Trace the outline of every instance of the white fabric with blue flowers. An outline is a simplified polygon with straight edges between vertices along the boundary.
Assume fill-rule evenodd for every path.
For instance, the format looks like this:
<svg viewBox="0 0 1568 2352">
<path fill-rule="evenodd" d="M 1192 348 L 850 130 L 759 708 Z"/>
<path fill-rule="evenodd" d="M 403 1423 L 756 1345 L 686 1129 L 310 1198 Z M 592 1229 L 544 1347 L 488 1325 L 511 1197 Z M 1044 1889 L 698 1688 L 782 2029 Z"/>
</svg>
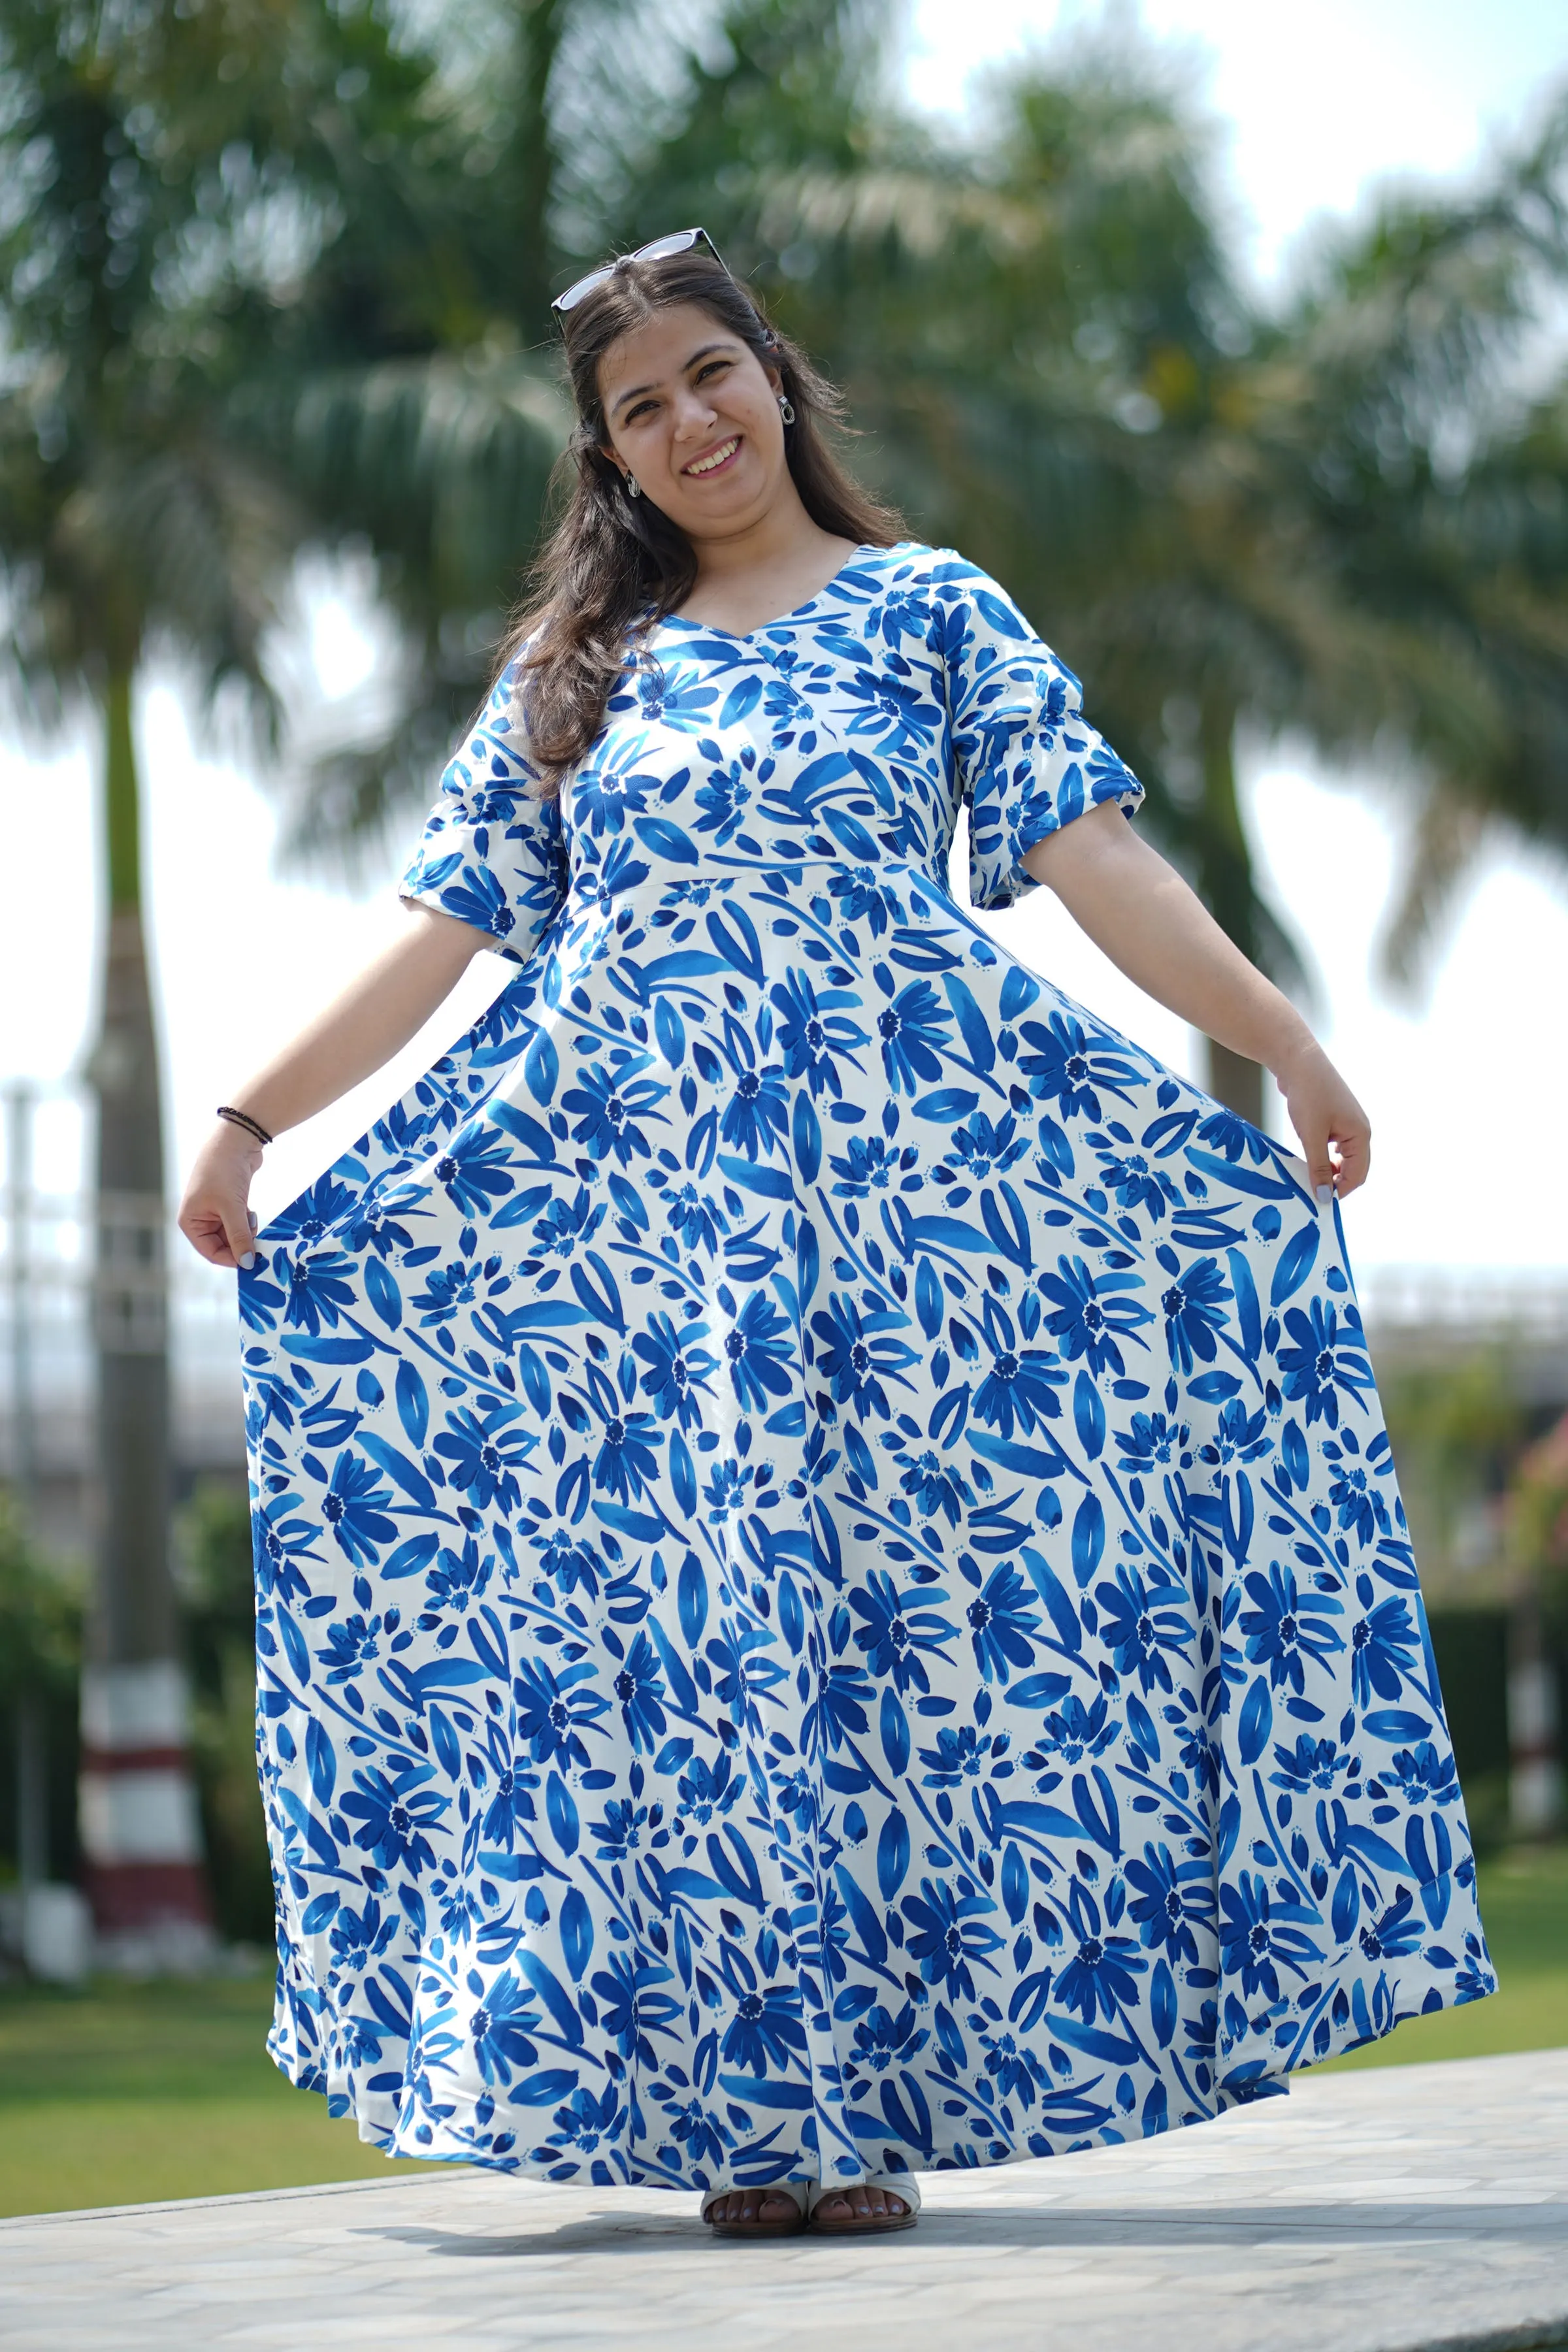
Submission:
<svg viewBox="0 0 1568 2352">
<path fill-rule="evenodd" d="M 1298 1161 L 1016 962 L 949 896 L 947 854 L 967 801 L 976 905 L 1019 897 L 1026 847 L 1099 802 L 1138 803 L 1137 782 L 1080 716 L 1079 687 L 996 585 L 951 551 L 866 549 L 800 610 L 744 637 L 677 617 L 652 633 L 561 803 L 541 802 L 505 680 L 450 766 L 405 890 L 489 932 L 521 970 L 476 1028 L 267 1233 L 241 1293 L 257 1543 L 261 1765 L 279 1906 L 276 2060 L 391 2153 L 494 2165 L 542 2179 L 694 2189 L 988 2164 L 1139 2137 L 1279 2087 L 1291 2071 L 1490 1987 L 1467 1831 L 1404 1517 L 1334 1211 L 1318 1208 Z"/>
</svg>

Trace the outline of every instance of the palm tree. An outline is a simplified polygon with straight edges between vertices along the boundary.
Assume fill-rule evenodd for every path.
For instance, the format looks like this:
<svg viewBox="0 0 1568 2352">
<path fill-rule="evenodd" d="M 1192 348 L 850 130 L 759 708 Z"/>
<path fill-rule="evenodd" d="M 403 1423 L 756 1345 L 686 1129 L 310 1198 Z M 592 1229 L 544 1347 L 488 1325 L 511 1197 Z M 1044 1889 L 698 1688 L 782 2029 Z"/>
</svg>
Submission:
<svg viewBox="0 0 1568 2352">
<path fill-rule="evenodd" d="M 0 17 L 10 121 L 0 164 L 26 199 L 3 252 L 5 379 L 0 394 L 0 540 L 13 700 L 37 730 L 57 730 L 89 714 L 99 733 L 108 915 L 97 1036 L 88 1067 L 98 1105 L 94 1331 L 98 1365 L 98 1563 L 83 1696 L 82 1833 L 97 1919 L 110 1948 L 170 1950 L 202 1940 L 207 1915 L 188 1778 L 170 1553 L 169 1412 L 164 1295 L 164 1174 L 157 1044 L 147 967 L 133 705 L 138 675 L 149 657 L 176 656 L 213 703 L 233 692 L 265 735 L 276 712 L 262 647 L 300 532 L 272 483 L 213 427 L 212 375 L 216 320 L 175 317 L 159 282 L 187 260 L 198 215 L 194 172 L 167 137 L 145 73 L 104 21 L 68 19 L 44 0 L 7 0 Z"/>
<path fill-rule="evenodd" d="M 1561 841 L 1568 685 L 1560 614 L 1568 556 L 1562 394 L 1523 423 L 1505 398 L 1505 368 L 1568 261 L 1563 166 L 1568 107 L 1475 198 L 1390 205 L 1367 234 L 1346 241 L 1283 317 L 1266 317 L 1241 298 L 1215 226 L 1201 142 L 1155 58 L 1089 46 L 1000 87 L 983 150 L 936 149 L 885 121 L 847 165 L 810 157 L 791 170 L 728 159 L 737 246 L 851 387 L 855 405 L 920 498 L 930 535 L 961 537 L 1086 671 L 1096 714 L 1149 784 L 1152 820 L 1231 937 L 1288 984 L 1302 976 L 1295 948 L 1258 894 L 1236 787 L 1237 732 L 1303 734 L 1336 763 L 1376 758 L 1417 778 L 1424 808 L 1393 942 L 1405 960 L 1436 888 L 1496 819 Z M 1261 1073 L 1211 1045 L 1210 1087 L 1255 1120 L 1261 1112 Z"/>
</svg>

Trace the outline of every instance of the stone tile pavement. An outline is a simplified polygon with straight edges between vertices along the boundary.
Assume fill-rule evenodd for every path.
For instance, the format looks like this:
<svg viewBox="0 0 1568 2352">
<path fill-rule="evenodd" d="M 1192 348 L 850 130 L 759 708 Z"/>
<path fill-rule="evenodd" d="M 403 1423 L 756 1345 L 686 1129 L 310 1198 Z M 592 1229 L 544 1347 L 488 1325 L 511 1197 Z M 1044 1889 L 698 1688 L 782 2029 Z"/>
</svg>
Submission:
<svg viewBox="0 0 1568 2352">
<path fill-rule="evenodd" d="M 671 2352 L 1535 2352 L 1568 2345 L 1568 2050 L 1304 2079 L 1294 2094 L 1151 2143 L 975 2173 L 927 2176 L 927 2210 L 918 2231 L 880 2242 L 715 2244 L 700 2230 L 696 2200 L 655 2192 L 551 2189 L 468 2171 L 0 2223 L 0 2343 L 10 2352 L 543 2352 L 545 2347 L 671 2347 Z"/>
</svg>

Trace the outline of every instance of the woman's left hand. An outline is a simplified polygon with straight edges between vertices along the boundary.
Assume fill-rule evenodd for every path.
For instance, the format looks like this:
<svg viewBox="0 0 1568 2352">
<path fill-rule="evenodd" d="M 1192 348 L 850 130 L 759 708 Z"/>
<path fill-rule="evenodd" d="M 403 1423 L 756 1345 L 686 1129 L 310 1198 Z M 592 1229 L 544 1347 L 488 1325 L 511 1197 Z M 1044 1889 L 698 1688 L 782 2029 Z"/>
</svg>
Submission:
<svg viewBox="0 0 1568 2352">
<path fill-rule="evenodd" d="M 1370 1123 L 1363 1109 L 1321 1046 L 1314 1042 L 1305 1045 L 1274 1073 L 1301 1147 L 1314 1192 L 1329 1184 L 1342 1200 L 1365 1181 L 1370 1168 Z"/>
</svg>

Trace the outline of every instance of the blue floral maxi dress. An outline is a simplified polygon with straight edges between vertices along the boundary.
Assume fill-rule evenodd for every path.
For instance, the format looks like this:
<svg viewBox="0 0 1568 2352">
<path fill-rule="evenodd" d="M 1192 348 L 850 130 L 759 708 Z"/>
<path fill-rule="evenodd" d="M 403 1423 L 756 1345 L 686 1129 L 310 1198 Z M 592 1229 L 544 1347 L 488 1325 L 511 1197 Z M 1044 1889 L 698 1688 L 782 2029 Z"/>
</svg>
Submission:
<svg viewBox="0 0 1568 2352">
<path fill-rule="evenodd" d="M 257 1543 L 261 1769 L 279 1907 L 276 2061 L 390 2153 L 484 2163 L 544 2179 L 697 2188 L 998 2162 L 1130 2138 L 1207 2116 L 1408 2017 L 1491 1990 L 1468 1836 L 1412 1557 L 1335 1212 L 1317 1206 L 1300 1162 L 1016 963 L 948 895 L 947 857 L 960 804 L 969 806 L 973 902 L 994 908 L 1027 892 L 1024 850 L 1097 802 L 1138 803 L 1138 783 L 1079 716 L 1078 686 L 995 584 L 950 551 L 865 549 L 808 604 L 745 637 L 677 617 L 655 632 L 561 803 L 540 803 L 504 684 L 447 771 L 405 893 L 487 930 L 521 969 L 474 1030 L 268 1231 L 241 1293 Z"/>
</svg>

